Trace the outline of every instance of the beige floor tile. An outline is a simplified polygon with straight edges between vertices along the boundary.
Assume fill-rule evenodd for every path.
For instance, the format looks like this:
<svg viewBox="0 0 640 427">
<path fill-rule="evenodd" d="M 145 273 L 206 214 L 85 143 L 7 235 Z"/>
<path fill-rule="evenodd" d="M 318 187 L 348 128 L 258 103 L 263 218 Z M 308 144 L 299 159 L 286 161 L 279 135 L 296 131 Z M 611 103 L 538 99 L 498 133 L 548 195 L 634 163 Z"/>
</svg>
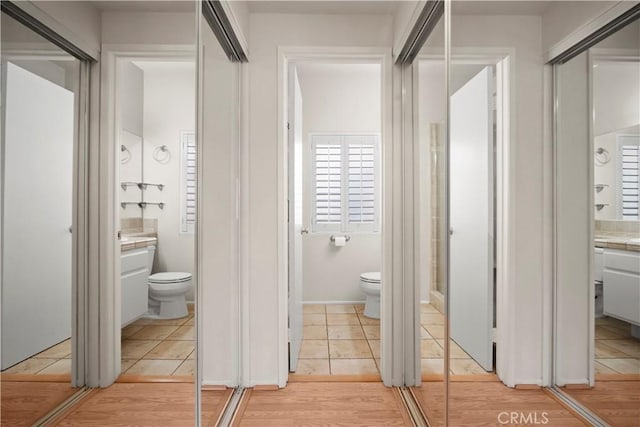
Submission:
<svg viewBox="0 0 640 427">
<path fill-rule="evenodd" d="M 421 313 L 421 324 L 424 325 L 443 325 L 444 323 L 444 318 L 441 314 L 433 313 Z"/>
<path fill-rule="evenodd" d="M 331 340 L 344 340 L 342 339 L 358 340 L 365 339 L 365 335 L 363 331 L 362 326 L 358 325 L 331 325 L 327 327 L 328 331 L 328 338 Z"/>
<path fill-rule="evenodd" d="M 143 357 L 145 359 L 179 359 L 184 360 L 194 351 L 195 345 L 193 341 L 166 340 L 168 341 L 163 341 Z"/>
<path fill-rule="evenodd" d="M 121 360 L 121 373 L 124 373 L 132 366 L 138 361 L 136 360 L 124 359 L 126 360 Z"/>
<path fill-rule="evenodd" d="M 450 354 L 450 358 L 461 359 L 468 359 L 472 357 L 464 351 L 459 345 L 452 340 L 450 340 L 450 346 L 449 350 Z M 438 338 L 437 343 L 444 349 L 444 340 Z"/>
<path fill-rule="evenodd" d="M 187 359 L 192 360 L 194 360 L 196 356 L 195 349 L 188 355 Z"/>
<path fill-rule="evenodd" d="M 319 326 L 326 325 L 326 315 L 324 314 L 304 314 L 303 317 L 303 325 L 306 326 Z"/>
<path fill-rule="evenodd" d="M 132 324 L 127 326 L 121 330 L 121 339 L 124 339 L 132 337 L 132 336 L 140 331 L 145 325 L 136 325 Z"/>
<path fill-rule="evenodd" d="M 444 338 L 444 326 L 442 325 L 422 325 L 433 338 L 440 339 Z"/>
<path fill-rule="evenodd" d="M 375 361 L 372 359 L 332 359 L 330 362 L 332 375 L 379 375 L 379 373 Z"/>
<path fill-rule="evenodd" d="M 354 309 L 355 309 L 357 313 L 363 313 L 364 311 L 365 305 L 363 304 L 354 304 Z"/>
<path fill-rule="evenodd" d="M 622 339 L 626 337 L 626 335 L 622 333 L 619 329 L 611 327 L 601 326 L 595 326 L 595 340 L 602 339 Z"/>
<path fill-rule="evenodd" d="M 135 321 L 129 326 L 146 326 L 150 325 L 157 326 L 181 326 L 193 316 L 188 315 L 182 318 L 172 319 L 156 319 L 142 318 Z"/>
<path fill-rule="evenodd" d="M 313 339 L 313 340 L 317 339 L 326 340 L 327 338 L 327 327 L 324 325 L 319 326 L 313 325 L 303 326 L 303 339 Z"/>
<path fill-rule="evenodd" d="M 195 360 L 186 360 L 173 372 L 172 376 L 194 376 L 195 370 Z"/>
<path fill-rule="evenodd" d="M 421 309 L 421 313 L 427 313 L 436 314 L 440 314 L 438 310 L 430 304 L 421 304 L 420 311 Z"/>
<path fill-rule="evenodd" d="M 303 340 L 302 343 L 299 355 L 299 359 L 319 359 L 323 358 L 328 359 L 329 355 L 328 350 L 328 340 Z"/>
<path fill-rule="evenodd" d="M 380 339 L 380 326 L 376 325 L 365 325 L 363 326 L 362 326 L 365 335 L 367 339 L 376 339 L 376 340 Z"/>
<path fill-rule="evenodd" d="M 357 359 L 373 358 L 371 350 L 366 340 L 329 340 L 329 354 L 331 359 L 342 359 L 346 358 Z"/>
<path fill-rule="evenodd" d="M 143 327 L 141 330 L 131 336 L 130 339 L 151 340 L 163 340 L 167 338 L 179 328 L 178 326 L 166 326 L 148 325 Z"/>
<path fill-rule="evenodd" d="M 364 313 L 359 313 L 358 316 L 360 322 L 363 326 L 368 325 L 380 325 L 380 319 L 376 319 L 365 316 Z"/>
<path fill-rule="evenodd" d="M 360 323 L 357 316 L 354 312 L 353 314 L 327 314 L 327 325 L 359 325 Z"/>
<path fill-rule="evenodd" d="M 153 376 L 157 375 L 168 376 L 174 373 L 175 370 L 182 364 L 182 360 L 139 360 L 125 372 L 128 375 L 148 375 Z"/>
<path fill-rule="evenodd" d="M 427 331 L 423 326 L 420 327 L 421 339 L 433 339 L 433 338 Z"/>
<path fill-rule="evenodd" d="M 195 326 L 190 326 L 184 325 L 186 326 L 181 326 L 167 338 L 170 340 L 195 340 Z"/>
<path fill-rule="evenodd" d="M 334 314 L 347 314 L 356 313 L 354 306 L 351 304 L 327 304 L 326 307 L 326 311 L 329 315 L 329 313 Z"/>
<path fill-rule="evenodd" d="M 193 303 L 187 303 L 187 307 L 188 311 L 190 314 L 194 314 L 195 310 L 195 304 Z"/>
<path fill-rule="evenodd" d="M 421 358 L 440 358 L 444 357 L 444 350 L 435 340 L 431 339 L 421 340 Z"/>
<path fill-rule="evenodd" d="M 607 367 L 621 374 L 640 374 L 640 360 L 636 359 L 627 358 L 625 359 L 601 359 L 597 361 Z"/>
<path fill-rule="evenodd" d="M 3 371 L 3 373 L 12 374 L 35 374 L 40 371 L 51 365 L 57 361 L 57 359 L 31 358 L 17 364 Z"/>
<path fill-rule="evenodd" d="M 121 359 L 140 359 L 151 350 L 161 342 L 157 340 L 128 340 L 130 339 L 122 341 L 121 346 Z"/>
<path fill-rule="evenodd" d="M 323 304 L 303 304 L 303 314 L 325 314 L 326 312 L 325 305 Z"/>
<path fill-rule="evenodd" d="M 626 354 L 628 358 L 629 357 L 640 358 L 640 340 L 634 339 L 626 339 L 622 340 L 601 340 L 601 342 L 607 346 L 615 349 Z"/>
<path fill-rule="evenodd" d="M 32 357 L 39 358 L 43 358 L 58 359 L 68 357 L 71 353 L 71 341 L 72 340 L 68 339 L 49 348 Z"/>
<path fill-rule="evenodd" d="M 37 373 L 37 375 L 56 375 L 71 374 L 71 359 L 60 359 Z"/>
<path fill-rule="evenodd" d="M 421 374 L 443 374 L 444 370 L 444 359 L 421 359 Z"/>
<path fill-rule="evenodd" d="M 295 373 L 301 375 L 330 375 L 329 359 L 299 359 L 297 368 Z"/>
<path fill-rule="evenodd" d="M 602 364 L 598 361 L 596 360 L 594 364 L 594 372 L 597 374 L 615 374 L 618 373 L 614 370 Z"/>
<path fill-rule="evenodd" d="M 381 356 L 380 344 L 380 340 L 369 339 L 368 342 L 372 352 L 372 354 L 375 359 L 379 359 Z"/>
<path fill-rule="evenodd" d="M 612 347 L 607 344 L 610 341 L 599 340 L 595 340 L 595 359 L 614 358 L 624 358 L 629 356 L 625 353 Z"/>
<path fill-rule="evenodd" d="M 472 359 L 450 359 L 450 369 L 454 375 L 466 375 L 487 374 L 487 371 L 486 371 Z"/>
<path fill-rule="evenodd" d="M 185 322 L 183 326 L 194 326 L 195 324 L 195 318 L 193 317 L 190 318 Z"/>
</svg>

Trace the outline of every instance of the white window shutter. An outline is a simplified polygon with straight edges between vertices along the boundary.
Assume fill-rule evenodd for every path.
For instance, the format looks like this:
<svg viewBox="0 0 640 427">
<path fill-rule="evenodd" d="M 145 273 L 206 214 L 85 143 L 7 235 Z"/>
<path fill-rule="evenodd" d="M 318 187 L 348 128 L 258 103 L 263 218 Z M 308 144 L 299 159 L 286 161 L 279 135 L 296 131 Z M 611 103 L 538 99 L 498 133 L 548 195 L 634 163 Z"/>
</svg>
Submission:
<svg viewBox="0 0 640 427">
<path fill-rule="evenodd" d="M 189 233 L 193 233 L 195 228 L 196 218 L 197 177 L 197 158 L 195 132 L 191 131 L 183 131 L 180 135 L 181 140 L 182 186 L 181 232 Z"/>
<path fill-rule="evenodd" d="M 620 173 L 620 188 L 619 199 L 621 203 L 621 213 L 623 219 L 640 219 L 640 178 L 639 174 L 640 160 L 640 146 L 637 144 L 626 144 L 623 142 L 619 145 Z M 620 138 L 624 141 L 624 137 Z"/>
</svg>

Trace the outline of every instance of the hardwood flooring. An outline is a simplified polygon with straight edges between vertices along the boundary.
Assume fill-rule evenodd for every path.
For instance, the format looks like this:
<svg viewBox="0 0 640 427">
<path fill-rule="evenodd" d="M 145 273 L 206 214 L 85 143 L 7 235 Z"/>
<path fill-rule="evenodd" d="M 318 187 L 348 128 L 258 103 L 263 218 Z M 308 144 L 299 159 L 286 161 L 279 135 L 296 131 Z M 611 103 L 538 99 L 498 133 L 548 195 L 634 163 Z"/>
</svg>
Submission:
<svg viewBox="0 0 640 427">
<path fill-rule="evenodd" d="M 475 426 L 484 426 L 505 424 L 510 425 L 528 425 L 541 424 L 560 427 L 585 426 L 583 422 L 545 393 L 542 389 L 528 390 L 511 389 L 498 382 L 458 382 L 450 382 L 449 425 L 458 427 Z M 442 383 L 432 382 L 425 382 L 421 387 L 413 388 L 413 392 L 429 420 L 432 426 L 443 426 L 444 397 L 444 387 Z"/>
<path fill-rule="evenodd" d="M 1 395 L 0 424 L 2 427 L 17 426 L 29 426 L 49 412 L 76 392 L 77 389 L 72 388 L 69 382 L 62 383 L 48 382 L 22 382 L 2 381 L 1 386 Z"/>
<path fill-rule="evenodd" d="M 621 427 L 636 427 L 640 426 L 640 387 L 638 381 L 602 381 L 595 384 L 594 388 L 581 390 L 573 389 L 564 389 L 566 393 L 578 401 L 612 426 Z"/>
<path fill-rule="evenodd" d="M 194 425 L 195 407 L 195 392 L 193 384 L 177 383 L 116 383 L 107 388 L 97 390 L 72 408 L 52 425 L 59 426 L 125 426 L 129 425 L 142 426 L 185 426 Z M 232 391 L 228 390 L 204 390 L 202 394 L 202 426 L 214 425 Z"/>
<path fill-rule="evenodd" d="M 257 426 L 261 427 L 278 426 L 368 426 L 410 426 L 411 424 L 396 389 L 386 388 L 382 383 L 299 382 L 301 383 L 291 383 L 284 389 L 269 391 L 261 391 L 251 390 L 245 398 L 232 426 Z"/>
</svg>

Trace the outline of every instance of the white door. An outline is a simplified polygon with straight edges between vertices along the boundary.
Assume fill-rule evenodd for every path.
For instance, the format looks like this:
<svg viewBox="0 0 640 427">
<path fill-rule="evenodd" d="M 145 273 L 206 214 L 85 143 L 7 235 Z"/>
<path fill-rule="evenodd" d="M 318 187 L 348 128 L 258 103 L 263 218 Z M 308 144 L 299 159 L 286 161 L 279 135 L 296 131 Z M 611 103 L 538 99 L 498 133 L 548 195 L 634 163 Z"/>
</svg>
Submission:
<svg viewBox="0 0 640 427">
<path fill-rule="evenodd" d="M 493 346 L 492 342 L 494 281 L 493 232 L 493 122 L 491 106 L 492 89 L 492 70 L 487 66 L 451 96 L 450 117 L 450 285 L 450 324 L 451 338 L 459 345 L 480 365 L 489 372 L 493 369 Z"/>
<path fill-rule="evenodd" d="M 288 133 L 289 143 L 289 259 L 289 367 L 291 372 L 296 372 L 303 333 L 302 282 L 302 266 L 303 200 L 303 162 L 302 131 L 302 97 L 296 70 L 292 65 L 289 70 L 289 91 L 288 119 L 289 127 Z"/>
<path fill-rule="evenodd" d="M 74 118 L 74 93 L 10 62 L 6 67 L 5 129 L 4 142 L 3 211 L 2 331 L 2 370 L 71 337 L 71 278 L 72 241 L 70 231 L 72 223 L 72 197 Z"/>
</svg>

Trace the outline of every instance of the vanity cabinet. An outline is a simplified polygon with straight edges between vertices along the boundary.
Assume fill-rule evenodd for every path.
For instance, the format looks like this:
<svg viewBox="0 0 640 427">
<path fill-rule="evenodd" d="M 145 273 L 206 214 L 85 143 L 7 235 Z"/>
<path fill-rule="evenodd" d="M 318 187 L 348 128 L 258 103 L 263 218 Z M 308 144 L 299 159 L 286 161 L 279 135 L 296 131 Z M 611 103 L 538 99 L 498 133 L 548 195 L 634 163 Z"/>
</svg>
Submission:
<svg viewBox="0 0 640 427">
<path fill-rule="evenodd" d="M 123 326 L 135 320 L 147 312 L 148 308 L 148 279 L 149 275 L 148 264 L 148 248 L 139 248 L 121 252 L 121 299 L 122 303 L 121 318 L 121 324 Z"/>
<path fill-rule="evenodd" d="M 604 293 L 604 314 L 613 317 L 629 322 L 633 324 L 640 325 L 640 252 L 624 250 L 605 249 L 604 254 L 604 269 L 603 273 Z"/>
</svg>

